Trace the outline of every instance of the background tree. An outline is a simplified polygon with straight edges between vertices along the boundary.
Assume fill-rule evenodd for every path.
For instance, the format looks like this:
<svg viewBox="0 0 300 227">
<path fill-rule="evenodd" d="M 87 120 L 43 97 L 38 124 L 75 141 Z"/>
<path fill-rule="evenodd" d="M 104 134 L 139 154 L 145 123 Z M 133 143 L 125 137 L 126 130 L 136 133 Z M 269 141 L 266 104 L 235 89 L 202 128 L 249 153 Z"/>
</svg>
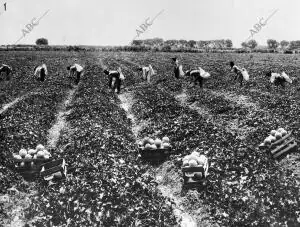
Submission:
<svg viewBox="0 0 300 227">
<path fill-rule="evenodd" d="M 164 43 L 165 45 L 174 46 L 179 42 L 176 40 L 166 40 Z"/>
<path fill-rule="evenodd" d="M 267 42 L 268 48 L 271 49 L 277 49 L 277 48 L 279 44 L 275 39 L 268 39 Z"/>
<path fill-rule="evenodd" d="M 133 40 L 132 43 L 132 45 L 139 46 L 141 46 L 143 44 L 143 40 Z"/>
<path fill-rule="evenodd" d="M 188 41 L 183 39 L 181 39 L 178 41 L 179 43 L 182 47 L 187 47 L 188 45 Z"/>
<path fill-rule="evenodd" d="M 285 49 L 289 46 L 289 42 L 285 40 L 282 40 L 280 43 L 280 47 L 283 49 Z"/>
<path fill-rule="evenodd" d="M 245 50 L 248 46 L 248 43 L 246 42 L 242 42 L 241 45 Z"/>
<path fill-rule="evenodd" d="M 48 45 L 48 40 L 45 38 L 40 38 L 36 40 L 36 45 Z"/>
<path fill-rule="evenodd" d="M 228 39 L 227 40 L 226 38 L 225 43 L 226 48 L 232 48 L 233 46 L 232 40 Z"/>
<path fill-rule="evenodd" d="M 290 41 L 289 49 L 294 50 L 295 49 L 299 49 L 300 47 L 300 40 L 295 40 L 297 41 Z"/>
<path fill-rule="evenodd" d="M 258 43 L 257 44 L 256 40 L 252 39 L 253 40 L 249 40 L 247 44 L 247 46 L 251 49 L 253 49 L 257 47 Z"/>
<path fill-rule="evenodd" d="M 196 41 L 192 40 L 189 40 L 188 43 L 189 47 L 194 48 L 196 44 Z"/>
</svg>

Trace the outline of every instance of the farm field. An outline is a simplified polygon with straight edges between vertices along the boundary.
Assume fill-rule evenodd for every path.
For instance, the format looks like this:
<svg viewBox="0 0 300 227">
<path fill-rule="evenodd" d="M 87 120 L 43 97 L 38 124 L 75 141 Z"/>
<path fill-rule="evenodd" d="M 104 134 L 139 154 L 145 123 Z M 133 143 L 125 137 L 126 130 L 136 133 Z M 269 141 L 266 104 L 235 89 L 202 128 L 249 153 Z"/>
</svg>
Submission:
<svg viewBox="0 0 300 227">
<path fill-rule="evenodd" d="M 300 141 L 300 57 L 296 55 L 266 54 L 178 53 L 95 52 L 24 52 L 0 52 L 0 62 L 13 66 L 13 79 L 9 81 L 0 80 L 0 198 L 7 197 L 8 201 L 0 200 L 0 226 L 59 226 L 289 226 L 300 226 L 300 154 L 292 154 L 280 161 L 276 161 L 269 155 L 259 150 L 258 146 L 272 129 L 282 127 L 292 132 L 296 140 Z M 46 145 L 55 158 L 64 158 L 68 165 L 68 179 L 50 185 L 42 180 L 27 182 L 15 172 L 11 160 L 13 152 L 33 147 L 40 143 Z M 208 157 L 210 165 L 207 187 L 201 190 L 182 190 L 181 158 L 197 149 Z M 144 162 L 138 154 L 137 142 L 146 136 L 159 137 L 168 136 L 175 152 L 164 162 L 155 165 Z M 184 70 L 199 66 L 212 74 L 202 89 L 195 87 L 186 79 L 174 80 L 171 57 L 176 55 L 182 63 Z M 103 72 L 103 68 L 116 69 L 120 66 L 126 78 L 120 95 L 114 94 L 108 87 L 108 78 Z M 264 75 L 267 69 L 284 71 L 294 79 L 294 83 L 284 90 L 271 85 Z M 227 63 L 232 60 L 246 68 L 250 75 L 250 80 L 243 88 L 234 82 Z M 76 61 L 85 67 L 85 73 L 77 87 L 68 75 L 65 67 Z M 33 67 L 44 62 L 48 65 L 49 76 L 43 84 L 33 78 Z M 137 67 L 151 64 L 156 72 L 150 85 L 142 81 L 141 75 L 137 71 Z"/>
</svg>

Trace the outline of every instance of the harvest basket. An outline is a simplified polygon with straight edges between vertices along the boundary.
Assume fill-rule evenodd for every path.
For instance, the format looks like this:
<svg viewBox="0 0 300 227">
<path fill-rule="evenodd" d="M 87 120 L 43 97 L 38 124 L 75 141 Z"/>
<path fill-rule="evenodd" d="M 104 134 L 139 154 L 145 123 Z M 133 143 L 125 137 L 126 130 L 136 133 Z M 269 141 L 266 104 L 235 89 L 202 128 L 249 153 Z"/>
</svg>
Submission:
<svg viewBox="0 0 300 227">
<path fill-rule="evenodd" d="M 182 167 L 182 170 L 184 182 L 184 187 L 191 188 L 203 186 L 203 184 L 205 181 L 208 174 L 208 171 L 209 165 L 207 160 L 204 165 L 205 166 L 187 167 Z M 200 173 L 202 174 L 202 178 L 200 179 L 198 179 L 194 176 L 198 173 Z"/>
<path fill-rule="evenodd" d="M 64 159 L 60 159 L 58 160 L 53 161 L 43 164 L 45 165 L 42 165 L 41 171 L 40 173 L 42 178 L 43 176 L 44 180 L 48 180 L 47 181 L 55 179 L 55 177 L 54 175 L 59 172 L 61 173 L 63 179 L 64 178 L 66 177 L 67 170 L 66 163 Z"/>
<path fill-rule="evenodd" d="M 149 161 L 155 162 L 159 162 L 165 160 L 172 152 L 172 147 L 167 148 L 149 149 L 145 149 L 141 147 L 139 147 L 139 152 L 142 158 L 143 159 Z"/>
<path fill-rule="evenodd" d="M 13 160 L 15 164 L 15 169 L 26 179 L 31 179 L 36 178 L 39 174 L 40 171 L 43 164 L 51 161 L 53 159 L 51 158 L 47 159 L 41 158 L 37 158 L 39 159 L 13 159 Z M 21 166 L 22 161 L 24 164 L 24 166 Z M 33 162 L 33 166 L 32 164 Z"/>
<path fill-rule="evenodd" d="M 272 143 L 268 146 L 269 145 L 262 144 L 258 147 L 261 149 L 265 149 L 272 157 L 276 159 L 280 159 L 289 154 L 293 152 L 297 152 L 298 148 L 298 146 L 295 140 L 292 136 L 292 133 L 289 133 L 280 139 Z"/>
</svg>

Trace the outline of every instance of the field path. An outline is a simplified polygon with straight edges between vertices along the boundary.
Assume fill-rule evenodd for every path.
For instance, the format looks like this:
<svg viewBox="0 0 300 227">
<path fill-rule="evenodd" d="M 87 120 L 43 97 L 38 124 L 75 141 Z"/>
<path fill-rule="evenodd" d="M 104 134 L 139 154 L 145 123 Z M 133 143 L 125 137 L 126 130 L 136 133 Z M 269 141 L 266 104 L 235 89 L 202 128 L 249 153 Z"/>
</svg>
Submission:
<svg viewBox="0 0 300 227">
<path fill-rule="evenodd" d="M 0 111 L 0 115 L 1 114 L 5 113 L 8 109 L 13 107 L 14 105 L 20 101 L 21 101 L 27 97 L 28 95 L 26 94 L 17 98 L 11 102 L 4 105 L 2 107 Z"/>
<path fill-rule="evenodd" d="M 173 192 L 173 187 L 164 181 L 164 177 L 159 169 L 157 169 L 154 174 L 157 180 L 158 185 L 157 187 L 164 197 L 170 198 L 175 204 L 174 210 L 174 214 L 177 218 L 178 222 L 179 222 L 181 227 L 197 227 L 196 217 L 194 217 L 185 211 L 186 210 L 183 205 L 182 200 L 183 198 L 179 195 L 175 195 Z M 126 92 L 122 92 L 122 94 L 118 96 L 121 102 L 120 106 L 125 110 L 127 117 L 131 119 L 133 124 L 131 129 L 138 140 L 138 132 L 144 127 L 150 123 L 145 121 L 137 122 L 135 117 L 131 111 L 131 107 L 134 103 L 133 93 L 128 91 Z M 114 61 L 119 65 L 127 70 L 132 71 L 131 69 L 118 62 Z M 132 86 L 132 88 L 137 88 L 142 89 L 140 84 L 136 86 Z M 181 182 L 177 180 L 177 184 L 181 184 Z"/>
<path fill-rule="evenodd" d="M 210 93 L 216 96 L 219 96 L 224 98 L 224 99 L 237 104 L 238 105 L 248 108 L 252 108 L 253 110 L 258 111 L 261 109 L 257 104 L 249 100 L 251 99 L 251 98 L 244 95 L 238 95 L 232 92 L 222 91 L 216 91 L 210 90 Z"/>
<path fill-rule="evenodd" d="M 68 116 L 70 114 L 71 110 L 66 110 L 67 108 L 70 104 L 78 87 L 79 86 L 75 86 L 75 87 L 67 92 L 67 97 L 59 108 L 59 110 L 57 116 L 56 122 L 51 128 L 49 131 L 48 140 L 48 147 L 53 148 L 55 148 L 60 136 L 61 132 L 66 126 L 66 116 Z"/>
</svg>

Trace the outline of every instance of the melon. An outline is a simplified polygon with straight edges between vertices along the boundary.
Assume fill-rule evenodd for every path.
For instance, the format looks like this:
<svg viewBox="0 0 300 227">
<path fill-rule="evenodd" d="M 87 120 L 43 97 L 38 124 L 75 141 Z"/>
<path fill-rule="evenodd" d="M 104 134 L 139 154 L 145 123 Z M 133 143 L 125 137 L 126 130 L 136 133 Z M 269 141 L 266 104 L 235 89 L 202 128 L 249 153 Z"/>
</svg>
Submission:
<svg viewBox="0 0 300 227">
<path fill-rule="evenodd" d="M 44 156 L 44 157 L 46 160 L 50 158 L 51 157 L 47 154 L 45 155 Z"/>
<path fill-rule="evenodd" d="M 53 176 L 55 179 L 59 179 L 62 178 L 62 173 L 61 172 L 57 172 L 53 174 Z"/>
<path fill-rule="evenodd" d="M 275 136 L 275 135 L 277 131 L 276 130 L 272 130 L 270 134 L 273 136 Z"/>
<path fill-rule="evenodd" d="M 150 148 L 154 150 L 157 149 L 156 145 L 154 144 L 149 145 L 152 147 Z"/>
<path fill-rule="evenodd" d="M 190 156 L 189 160 L 193 160 L 197 161 L 198 156 L 190 155 Z"/>
<path fill-rule="evenodd" d="M 270 145 L 271 144 L 271 140 L 268 136 L 264 141 L 265 146 L 266 145 Z"/>
<path fill-rule="evenodd" d="M 148 142 L 145 146 L 145 150 L 147 150 L 151 149 L 151 146 Z"/>
<path fill-rule="evenodd" d="M 163 143 L 169 143 L 170 141 L 168 137 L 163 137 L 162 140 Z"/>
<path fill-rule="evenodd" d="M 200 155 L 198 161 L 200 162 L 198 163 L 203 163 L 203 166 L 207 161 L 207 157 L 203 155 Z"/>
<path fill-rule="evenodd" d="M 190 157 L 190 155 L 188 155 L 184 157 L 183 160 L 184 161 L 189 161 Z"/>
<path fill-rule="evenodd" d="M 278 139 L 282 138 L 282 134 L 280 132 L 276 132 L 275 137 L 277 139 Z"/>
<path fill-rule="evenodd" d="M 33 155 L 36 153 L 36 150 L 32 149 L 29 149 L 28 152 L 28 154 Z"/>
<path fill-rule="evenodd" d="M 26 154 L 25 157 L 26 160 L 28 160 L 32 159 L 32 156 L 30 154 Z"/>
<path fill-rule="evenodd" d="M 189 161 L 188 160 L 184 160 L 183 163 L 183 167 L 185 167 L 189 166 Z"/>
<path fill-rule="evenodd" d="M 145 137 L 143 140 L 143 146 L 146 146 L 144 145 L 149 144 L 149 140 L 150 138 L 149 137 Z"/>
<path fill-rule="evenodd" d="M 45 148 L 42 144 L 38 144 L 36 147 L 36 150 L 39 151 L 46 149 Z"/>
<path fill-rule="evenodd" d="M 22 149 L 19 151 L 19 155 L 23 158 L 25 157 L 27 153 L 26 149 Z"/>
<path fill-rule="evenodd" d="M 269 136 L 268 138 L 270 139 L 272 143 L 276 141 L 276 138 L 273 136 Z"/>
<path fill-rule="evenodd" d="M 286 129 L 280 128 L 276 131 L 282 134 L 282 136 L 285 136 L 287 133 L 287 131 L 285 130 Z"/>
<path fill-rule="evenodd" d="M 281 132 L 282 136 L 286 136 L 287 135 L 287 131 L 286 130 L 282 130 Z"/>
<path fill-rule="evenodd" d="M 18 154 L 14 154 L 13 158 L 14 156 L 14 158 L 19 160 L 23 158 L 19 155 Z"/>
<path fill-rule="evenodd" d="M 172 146 L 168 143 L 163 143 L 162 147 L 165 148 L 170 148 Z"/>
<path fill-rule="evenodd" d="M 204 166 L 204 161 L 199 157 L 197 157 L 197 161 L 196 159 L 198 165 L 200 166 Z"/>
<path fill-rule="evenodd" d="M 194 151 L 190 154 L 193 156 L 199 157 L 200 155 L 200 153 L 195 151 Z"/>
<path fill-rule="evenodd" d="M 158 139 L 155 139 L 154 143 L 158 149 L 159 148 L 162 146 L 162 141 L 161 140 L 157 138 Z"/>
<path fill-rule="evenodd" d="M 154 140 L 150 138 L 149 141 L 149 142 L 151 145 L 154 144 L 155 141 Z"/>
<path fill-rule="evenodd" d="M 38 151 L 37 154 L 37 158 L 44 158 L 44 151 Z"/>
<path fill-rule="evenodd" d="M 138 143 L 138 147 L 143 147 L 144 145 L 143 146 L 143 141 L 141 141 Z"/>
<path fill-rule="evenodd" d="M 49 151 L 47 150 L 42 150 L 44 151 L 44 155 L 46 155 L 50 156 L 51 155 Z"/>
<path fill-rule="evenodd" d="M 192 167 L 196 167 L 197 165 L 197 161 L 195 160 L 190 160 L 189 162 L 189 166 Z"/>
<path fill-rule="evenodd" d="M 201 180 L 203 177 L 202 172 L 197 172 L 194 174 L 194 178 L 197 180 Z"/>
</svg>

